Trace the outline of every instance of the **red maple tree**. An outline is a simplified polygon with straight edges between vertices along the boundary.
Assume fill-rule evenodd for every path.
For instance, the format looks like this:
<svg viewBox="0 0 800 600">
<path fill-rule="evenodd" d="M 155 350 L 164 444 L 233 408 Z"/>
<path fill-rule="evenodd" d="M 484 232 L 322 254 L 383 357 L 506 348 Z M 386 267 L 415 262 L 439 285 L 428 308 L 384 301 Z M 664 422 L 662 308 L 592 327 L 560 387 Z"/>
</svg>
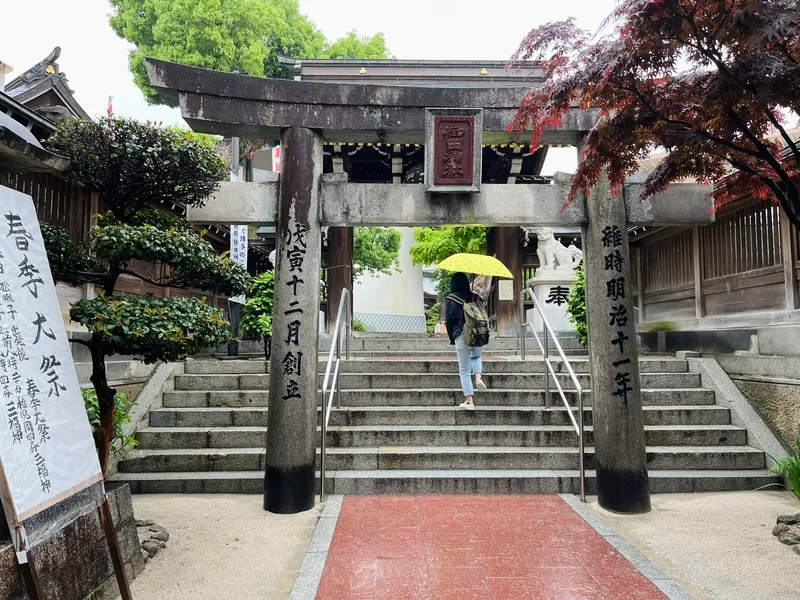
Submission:
<svg viewBox="0 0 800 600">
<path fill-rule="evenodd" d="M 533 60 L 542 68 L 547 82 L 526 96 L 510 129 L 520 131 L 532 127 L 532 146 L 537 146 L 545 128 L 559 123 L 569 108 L 597 109 L 601 119 L 584 140 L 582 159 L 574 179 L 570 199 L 578 192 L 587 193 L 606 169 L 611 186 L 617 190 L 653 149 L 666 149 L 666 156 L 646 180 L 644 198 L 664 190 L 671 182 L 692 177 L 703 183 L 716 183 L 715 202 L 718 207 L 746 194 L 778 201 L 793 223 L 800 228 L 800 189 L 797 178 L 800 161 L 800 148 L 787 131 L 787 124 L 800 114 L 800 3 L 796 0 L 621 0 L 595 35 L 577 27 L 572 19 L 536 27 L 525 38 L 509 64 Z"/>
</svg>

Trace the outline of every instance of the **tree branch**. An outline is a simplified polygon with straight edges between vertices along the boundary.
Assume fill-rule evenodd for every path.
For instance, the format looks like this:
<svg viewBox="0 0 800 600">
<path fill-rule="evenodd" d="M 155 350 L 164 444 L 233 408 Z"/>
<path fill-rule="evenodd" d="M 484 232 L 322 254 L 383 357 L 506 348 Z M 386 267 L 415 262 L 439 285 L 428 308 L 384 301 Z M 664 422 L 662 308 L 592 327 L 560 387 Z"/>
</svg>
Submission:
<svg viewBox="0 0 800 600">
<path fill-rule="evenodd" d="M 152 285 L 163 288 L 171 286 L 170 282 L 166 281 L 158 281 L 143 275 L 134 271 L 130 269 L 121 269 L 119 274 L 125 274 L 130 275 Z"/>
<path fill-rule="evenodd" d="M 90 349 L 91 351 L 93 345 L 89 342 L 85 340 L 74 338 L 70 338 L 68 341 L 71 343 L 79 344 L 84 346 Z"/>
</svg>

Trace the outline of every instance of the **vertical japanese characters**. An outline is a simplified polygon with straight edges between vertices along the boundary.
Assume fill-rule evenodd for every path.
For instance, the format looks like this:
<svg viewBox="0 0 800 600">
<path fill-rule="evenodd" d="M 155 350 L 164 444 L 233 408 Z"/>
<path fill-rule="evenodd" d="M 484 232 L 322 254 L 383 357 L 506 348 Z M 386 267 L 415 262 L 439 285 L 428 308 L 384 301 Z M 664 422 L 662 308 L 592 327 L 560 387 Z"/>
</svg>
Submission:
<svg viewBox="0 0 800 600">
<path fill-rule="evenodd" d="M 7 256 L 0 253 L 0 314 L 0 384 L 7 427 L 11 436 L 12 445 L 26 445 L 35 467 L 42 493 L 50 493 L 51 484 L 47 461 L 43 455 L 43 449 L 51 440 L 50 427 L 47 420 L 48 402 L 56 401 L 66 389 L 60 380 L 60 360 L 44 349 L 43 339 L 56 340 L 56 335 L 43 312 L 40 290 L 45 285 L 39 266 L 29 252 L 34 239 L 21 216 L 10 211 L 4 214 L 2 223 L 4 231 L 0 234 L 13 243 L 7 246 L 16 252 L 6 251 Z M 22 323 L 20 306 L 24 303 L 32 307 L 35 318 L 28 323 Z M 23 368 L 35 361 L 39 368 Z"/>
<path fill-rule="evenodd" d="M 285 283 L 291 290 L 292 296 L 284 315 L 293 319 L 288 322 L 285 342 L 288 350 L 282 360 L 283 374 L 287 376 L 285 391 L 282 395 L 283 400 L 302 399 L 301 389 L 297 378 L 302 377 L 302 362 L 303 354 L 299 349 L 301 341 L 301 335 L 310 335 L 315 332 L 305 332 L 300 317 L 303 313 L 298 296 L 299 288 L 306 283 L 303 278 L 303 267 L 307 252 L 307 244 L 306 239 L 307 229 L 301 223 L 295 222 L 294 229 L 287 230 L 284 242 L 289 270 L 289 280 Z M 318 277 L 312 273 L 305 276 Z"/>
<path fill-rule="evenodd" d="M 627 291 L 625 278 L 622 274 L 625 264 L 625 260 L 620 248 L 623 244 L 622 231 L 617 225 L 604 227 L 603 231 L 602 242 L 604 254 L 604 271 L 606 278 L 606 297 L 610 300 L 608 317 L 610 326 L 619 328 L 610 341 L 611 352 L 614 359 L 612 364 L 616 370 L 615 377 L 616 390 L 613 395 L 621 398 L 626 404 L 628 400 L 628 394 L 632 393 L 630 367 L 631 359 L 626 357 L 625 352 L 626 344 L 630 342 L 629 338 L 624 332 L 623 328 L 627 325 L 629 316 L 624 301 Z"/>
</svg>

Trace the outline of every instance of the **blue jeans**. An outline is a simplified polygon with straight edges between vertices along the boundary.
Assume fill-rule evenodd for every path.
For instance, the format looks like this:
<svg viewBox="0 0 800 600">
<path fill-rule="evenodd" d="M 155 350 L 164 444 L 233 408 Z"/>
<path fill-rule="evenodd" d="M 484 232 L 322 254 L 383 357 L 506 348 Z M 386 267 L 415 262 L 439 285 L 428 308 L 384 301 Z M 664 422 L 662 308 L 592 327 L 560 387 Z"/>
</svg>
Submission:
<svg viewBox="0 0 800 600">
<path fill-rule="evenodd" d="M 463 336 L 460 336 L 455 339 L 455 345 L 458 361 L 460 382 L 465 397 L 474 395 L 474 390 L 472 380 L 472 374 L 477 373 L 482 373 L 482 366 L 481 355 L 484 347 L 472 347 L 468 346 L 464 343 Z"/>
</svg>

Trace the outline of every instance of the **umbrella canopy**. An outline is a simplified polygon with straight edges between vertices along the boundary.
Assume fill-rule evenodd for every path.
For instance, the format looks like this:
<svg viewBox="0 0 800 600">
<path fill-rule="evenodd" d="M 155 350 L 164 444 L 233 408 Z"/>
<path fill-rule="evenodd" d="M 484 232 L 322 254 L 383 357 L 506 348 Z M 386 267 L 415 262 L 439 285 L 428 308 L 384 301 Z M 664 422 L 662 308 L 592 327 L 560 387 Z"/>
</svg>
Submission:
<svg viewBox="0 0 800 600">
<path fill-rule="evenodd" d="M 438 264 L 437 268 L 451 272 L 461 272 L 475 274 L 501 277 L 513 279 L 513 275 L 502 262 L 493 257 L 483 255 L 467 253 L 458 253 L 449 257 Z"/>
</svg>

